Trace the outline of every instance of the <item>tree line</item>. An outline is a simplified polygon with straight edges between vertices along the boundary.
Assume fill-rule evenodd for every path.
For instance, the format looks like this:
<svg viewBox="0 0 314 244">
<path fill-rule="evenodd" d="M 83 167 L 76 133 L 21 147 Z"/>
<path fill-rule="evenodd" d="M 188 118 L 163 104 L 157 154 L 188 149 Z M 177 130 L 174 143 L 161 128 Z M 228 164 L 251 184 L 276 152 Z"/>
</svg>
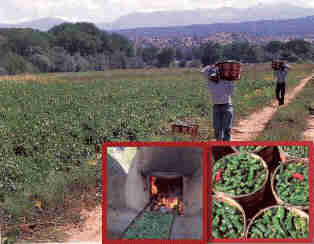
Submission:
<svg viewBox="0 0 314 244">
<path fill-rule="evenodd" d="M 46 32 L 30 29 L 15 28 L 5 29 L 0 29 L 0 53 L 2 58 L 0 62 L 0 73 L 7 73 L 11 74 L 25 72 L 72 72 L 79 71 L 98 70 L 106 66 L 122 66 L 127 58 L 135 57 L 134 49 L 131 42 L 125 37 L 114 33 L 110 34 L 97 28 L 94 24 L 82 22 L 74 24 L 66 23 L 56 26 Z"/>
<path fill-rule="evenodd" d="M 275 59 L 284 59 L 290 62 L 297 62 L 314 61 L 313 50 L 313 46 L 312 44 L 301 39 L 297 39 L 286 42 L 272 41 L 264 45 L 258 45 L 250 43 L 247 41 L 237 41 L 230 44 L 223 45 L 211 41 L 198 47 L 184 48 L 172 48 L 160 49 L 152 46 L 142 49 L 141 52 L 144 62 L 151 65 L 166 67 L 175 61 L 177 61 L 178 65 L 184 68 L 188 62 L 193 66 L 199 67 L 201 64 L 205 65 L 214 63 L 220 60 L 234 60 L 251 63 L 262 63 L 271 61 Z"/>
<path fill-rule="evenodd" d="M 1 57 L 0 64 L 0 74 L 13 74 L 25 72 L 76 72 L 92 70 L 103 70 L 107 68 L 141 68 L 146 66 L 159 67 L 168 67 L 173 65 L 181 67 L 186 67 L 187 63 L 191 66 L 199 67 L 202 64 L 208 64 L 224 59 L 230 59 L 244 62 L 255 63 L 268 62 L 274 59 L 285 59 L 291 62 L 313 61 L 313 48 L 312 44 L 303 40 L 292 40 L 288 42 L 272 41 L 264 45 L 258 45 L 250 43 L 247 41 L 239 41 L 224 45 L 219 44 L 211 41 L 198 47 L 184 48 L 177 47 L 159 48 L 152 46 L 144 47 L 136 47 L 124 36 L 114 33 L 110 34 L 105 31 L 98 29 L 94 24 L 82 22 L 74 24 L 66 23 L 56 26 L 46 32 L 30 29 L 15 28 L 7 29 L 0 29 L 0 53 Z"/>
</svg>

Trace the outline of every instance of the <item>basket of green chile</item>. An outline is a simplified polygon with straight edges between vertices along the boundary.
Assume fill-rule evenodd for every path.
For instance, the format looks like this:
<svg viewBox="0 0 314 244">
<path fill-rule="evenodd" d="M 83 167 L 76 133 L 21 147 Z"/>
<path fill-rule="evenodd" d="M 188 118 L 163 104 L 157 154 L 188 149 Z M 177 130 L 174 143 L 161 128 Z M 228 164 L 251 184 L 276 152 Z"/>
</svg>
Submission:
<svg viewBox="0 0 314 244">
<path fill-rule="evenodd" d="M 283 160 L 284 161 L 288 161 L 294 159 L 307 159 L 309 156 L 309 147 L 307 146 L 287 145 L 289 146 L 279 146 L 279 150 L 282 156 Z"/>
<path fill-rule="evenodd" d="M 309 215 L 302 211 L 302 210 L 287 206 L 279 205 L 275 205 L 261 210 L 254 216 L 248 225 L 245 235 L 246 238 L 274 238 L 278 239 L 283 238 L 308 238 L 309 232 Z"/>
<path fill-rule="evenodd" d="M 246 218 L 245 213 L 243 209 L 236 201 L 231 198 L 219 193 L 214 195 L 213 194 L 212 205 L 212 234 L 213 238 L 243 238 L 244 236 L 246 225 Z"/>
<path fill-rule="evenodd" d="M 239 202 L 244 208 L 253 206 L 262 201 L 265 188 L 269 173 L 266 163 L 260 156 L 250 153 L 241 153 L 237 152 L 225 156 L 214 163 L 213 177 L 212 180 L 213 192 L 224 194 Z"/>
<path fill-rule="evenodd" d="M 277 204 L 283 204 L 295 207 L 304 210 L 308 210 L 309 206 L 309 171 L 308 162 L 304 160 L 290 160 L 279 165 L 274 172 L 271 177 L 271 186 L 272 192 L 276 200 Z"/>
</svg>

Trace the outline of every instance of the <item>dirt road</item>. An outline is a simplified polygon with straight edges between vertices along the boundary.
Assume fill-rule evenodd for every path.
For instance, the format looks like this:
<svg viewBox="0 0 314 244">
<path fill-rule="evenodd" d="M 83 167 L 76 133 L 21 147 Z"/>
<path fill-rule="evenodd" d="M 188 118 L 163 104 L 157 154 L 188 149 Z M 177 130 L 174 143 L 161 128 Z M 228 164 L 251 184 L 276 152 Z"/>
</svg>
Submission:
<svg viewBox="0 0 314 244">
<path fill-rule="evenodd" d="M 307 120 L 307 126 L 305 131 L 304 132 L 304 140 L 309 141 L 314 141 L 314 115 L 311 115 Z"/>
<path fill-rule="evenodd" d="M 76 243 L 80 242 L 85 243 L 101 243 L 102 237 L 102 210 L 101 206 L 97 206 L 94 211 L 88 212 L 83 212 L 82 215 L 87 218 L 82 230 L 73 229 L 67 232 L 71 236 L 67 242 L 72 243 Z"/>
<path fill-rule="evenodd" d="M 239 122 L 232 130 L 232 136 L 231 141 L 246 141 L 253 140 L 263 131 L 267 124 L 267 123 L 273 116 L 280 107 L 278 106 L 278 102 L 274 101 L 271 105 L 266 107 L 261 110 L 254 113 L 250 115 L 247 119 L 239 121 Z M 308 77 L 303 79 L 297 87 L 293 90 L 287 93 L 285 97 L 285 105 L 281 106 L 282 107 L 286 106 L 287 104 L 291 102 L 294 98 L 302 89 L 313 76 Z"/>
</svg>

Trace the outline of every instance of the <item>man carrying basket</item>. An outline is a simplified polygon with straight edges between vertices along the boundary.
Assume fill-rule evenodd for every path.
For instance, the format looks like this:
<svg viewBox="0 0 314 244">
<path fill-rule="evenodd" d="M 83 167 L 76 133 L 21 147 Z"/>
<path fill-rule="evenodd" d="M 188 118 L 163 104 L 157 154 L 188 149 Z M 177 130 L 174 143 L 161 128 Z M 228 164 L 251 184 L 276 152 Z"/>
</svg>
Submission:
<svg viewBox="0 0 314 244">
<path fill-rule="evenodd" d="M 208 65 L 201 70 L 204 76 L 208 91 L 213 95 L 211 96 L 214 103 L 213 108 L 213 125 L 215 132 L 215 137 L 217 141 L 221 140 L 226 141 L 230 141 L 231 135 L 233 116 L 232 97 L 234 94 L 234 88 L 233 81 L 231 80 L 220 79 L 221 75 L 218 66 L 218 64 L 214 65 Z"/>
<path fill-rule="evenodd" d="M 275 74 L 277 78 L 276 91 L 276 97 L 278 101 L 279 105 L 279 106 L 284 104 L 284 98 L 285 94 L 286 82 L 287 70 L 291 68 L 290 67 L 288 64 L 282 63 L 279 65 L 279 69 L 278 69 Z"/>
</svg>

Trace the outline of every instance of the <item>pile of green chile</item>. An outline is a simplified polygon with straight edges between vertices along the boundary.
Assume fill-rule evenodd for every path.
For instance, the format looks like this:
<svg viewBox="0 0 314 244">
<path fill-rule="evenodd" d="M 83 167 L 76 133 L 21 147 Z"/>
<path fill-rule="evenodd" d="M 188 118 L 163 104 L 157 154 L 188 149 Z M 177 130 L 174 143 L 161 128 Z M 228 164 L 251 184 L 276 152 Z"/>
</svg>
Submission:
<svg viewBox="0 0 314 244">
<path fill-rule="evenodd" d="M 124 239 L 168 239 L 170 234 L 170 227 L 173 220 L 173 216 L 170 214 L 155 214 L 151 212 L 144 212 L 143 214 L 134 224 L 130 226 L 124 235 Z"/>
<path fill-rule="evenodd" d="M 226 202 L 220 202 L 216 200 L 213 200 L 212 223 L 212 234 L 214 238 L 239 238 L 243 237 L 245 228 L 244 223 L 244 217 L 239 209 L 231 205 Z"/>
<path fill-rule="evenodd" d="M 307 218 L 301 216 L 294 212 L 290 211 L 286 208 L 282 206 L 278 206 L 266 210 L 254 220 L 253 224 L 249 227 L 248 232 L 248 238 L 307 238 L 309 233 Z"/>
<path fill-rule="evenodd" d="M 249 153 L 240 153 L 238 154 L 232 154 L 224 157 L 219 160 L 214 164 L 213 177 L 213 189 L 217 192 L 221 192 L 236 196 L 253 193 L 259 190 L 262 186 L 266 179 L 267 175 L 267 170 L 264 165 L 262 160 L 258 157 L 256 157 Z"/>
<path fill-rule="evenodd" d="M 276 193 L 280 199 L 286 203 L 293 205 L 309 205 L 309 189 L 308 178 L 309 174 L 308 173 L 309 169 L 307 164 L 303 162 L 295 162 L 297 163 L 281 164 L 275 176 L 275 180 L 274 184 Z"/>
<path fill-rule="evenodd" d="M 288 156 L 292 157 L 301 158 L 308 158 L 309 154 L 309 150 L 308 146 L 281 146 L 280 149 L 288 154 Z"/>
</svg>

